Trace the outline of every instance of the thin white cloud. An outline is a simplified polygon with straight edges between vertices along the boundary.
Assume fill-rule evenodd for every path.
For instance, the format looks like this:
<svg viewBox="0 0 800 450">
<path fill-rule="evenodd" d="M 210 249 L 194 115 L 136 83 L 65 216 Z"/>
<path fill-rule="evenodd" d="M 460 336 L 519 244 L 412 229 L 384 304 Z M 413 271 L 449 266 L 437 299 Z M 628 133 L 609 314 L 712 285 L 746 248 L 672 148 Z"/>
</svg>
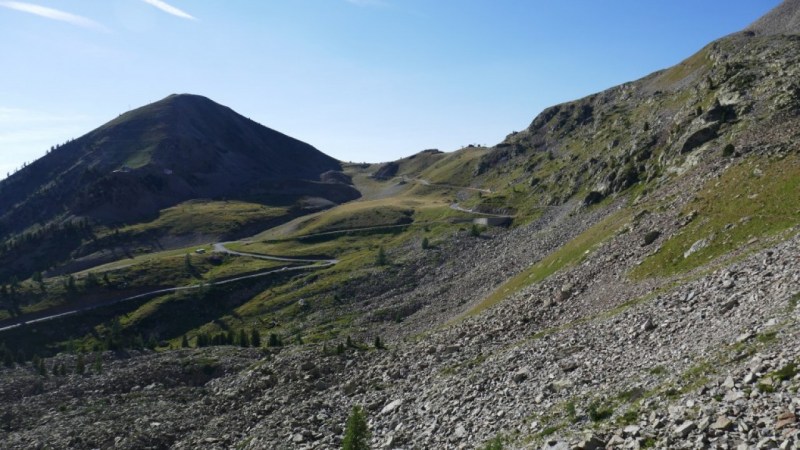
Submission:
<svg viewBox="0 0 800 450">
<path fill-rule="evenodd" d="M 151 5 L 169 14 L 182 18 L 192 20 L 197 20 L 195 17 L 189 14 L 182 10 L 170 5 L 165 2 L 161 0 L 141 0 L 146 3 Z"/>
<path fill-rule="evenodd" d="M 14 10 L 33 14 L 42 17 L 63 22 L 82 27 L 99 31 L 110 31 L 106 27 L 90 19 L 84 17 L 59 10 L 35 4 L 15 1 L 0 1 L 0 7 L 3 7 Z"/>
</svg>

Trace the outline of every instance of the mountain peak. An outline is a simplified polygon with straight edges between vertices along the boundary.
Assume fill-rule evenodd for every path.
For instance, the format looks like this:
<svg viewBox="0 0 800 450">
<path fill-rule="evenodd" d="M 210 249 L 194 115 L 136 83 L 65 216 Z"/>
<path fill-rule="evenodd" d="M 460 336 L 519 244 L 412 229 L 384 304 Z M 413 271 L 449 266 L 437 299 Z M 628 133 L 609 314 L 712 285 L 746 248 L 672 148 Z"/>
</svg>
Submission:
<svg viewBox="0 0 800 450">
<path fill-rule="evenodd" d="M 746 28 L 745 31 L 749 31 L 761 35 L 800 34 L 800 0 L 784 0 L 781 4 L 776 7 Z"/>
</svg>

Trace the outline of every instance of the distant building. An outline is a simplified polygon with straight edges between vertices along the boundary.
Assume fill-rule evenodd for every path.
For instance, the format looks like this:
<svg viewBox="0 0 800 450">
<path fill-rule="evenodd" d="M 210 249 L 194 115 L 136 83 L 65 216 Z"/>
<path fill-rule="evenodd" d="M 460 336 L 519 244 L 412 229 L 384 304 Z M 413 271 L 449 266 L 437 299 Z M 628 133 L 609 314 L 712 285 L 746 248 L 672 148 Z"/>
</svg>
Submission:
<svg viewBox="0 0 800 450">
<path fill-rule="evenodd" d="M 509 226 L 512 221 L 512 217 L 483 217 L 473 219 L 473 223 L 477 225 L 490 226 Z"/>
</svg>

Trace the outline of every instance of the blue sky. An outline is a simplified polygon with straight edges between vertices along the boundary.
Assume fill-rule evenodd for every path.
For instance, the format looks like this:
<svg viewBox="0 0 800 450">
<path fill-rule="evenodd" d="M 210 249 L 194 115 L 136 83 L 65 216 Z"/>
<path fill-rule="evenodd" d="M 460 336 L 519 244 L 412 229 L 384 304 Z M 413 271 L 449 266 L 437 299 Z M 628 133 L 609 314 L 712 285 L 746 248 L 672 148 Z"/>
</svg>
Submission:
<svg viewBox="0 0 800 450">
<path fill-rule="evenodd" d="M 0 178 L 23 163 L 38 158 L 52 145 L 83 134 L 126 111 L 177 92 L 205 95 L 267 126 L 308 142 L 338 159 L 376 162 L 399 158 L 430 147 L 450 151 L 468 144 L 496 144 L 512 131 L 524 129 L 543 108 L 629 81 L 681 61 L 710 41 L 739 30 L 778 4 L 780 0 L 682 0 L 660 1 L 624 0 L 219 0 L 32 0 L 24 2 L 0 0 Z"/>
</svg>

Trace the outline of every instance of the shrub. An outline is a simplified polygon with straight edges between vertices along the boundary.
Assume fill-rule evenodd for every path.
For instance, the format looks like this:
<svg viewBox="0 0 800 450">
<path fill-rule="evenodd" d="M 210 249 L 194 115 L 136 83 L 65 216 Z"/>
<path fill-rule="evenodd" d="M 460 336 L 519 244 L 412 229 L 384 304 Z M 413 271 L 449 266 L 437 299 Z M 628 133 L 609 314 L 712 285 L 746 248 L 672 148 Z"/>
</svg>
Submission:
<svg viewBox="0 0 800 450">
<path fill-rule="evenodd" d="M 780 381 L 786 381 L 792 379 L 798 372 L 797 363 L 792 362 L 777 371 L 772 375 Z"/>
<path fill-rule="evenodd" d="M 596 422 L 602 421 L 610 418 L 613 414 L 613 408 L 607 405 L 603 405 L 598 401 L 593 401 L 589 406 L 587 410 L 588 416 L 591 421 Z"/>
<path fill-rule="evenodd" d="M 568 420 L 573 423 L 577 422 L 578 418 L 577 413 L 576 406 L 574 401 L 571 401 L 566 404 L 566 412 Z"/>
<path fill-rule="evenodd" d="M 430 244 L 429 245 L 429 241 L 427 237 L 424 237 L 422 240 L 421 244 L 421 248 L 424 250 L 428 249 Z"/>
<path fill-rule="evenodd" d="M 644 235 L 644 243 L 643 241 L 644 246 L 646 246 L 651 244 L 662 234 L 658 231 L 653 230 Z"/>
<path fill-rule="evenodd" d="M 483 450 L 503 450 L 504 446 L 503 443 L 503 439 L 499 436 L 497 436 L 486 443 L 486 444 L 483 448 Z"/>
<path fill-rule="evenodd" d="M 735 148 L 734 145 L 729 143 L 729 144 L 725 145 L 722 151 L 722 156 L 727 157 L 733 156 L 735 152 Z"/>
</svg>

